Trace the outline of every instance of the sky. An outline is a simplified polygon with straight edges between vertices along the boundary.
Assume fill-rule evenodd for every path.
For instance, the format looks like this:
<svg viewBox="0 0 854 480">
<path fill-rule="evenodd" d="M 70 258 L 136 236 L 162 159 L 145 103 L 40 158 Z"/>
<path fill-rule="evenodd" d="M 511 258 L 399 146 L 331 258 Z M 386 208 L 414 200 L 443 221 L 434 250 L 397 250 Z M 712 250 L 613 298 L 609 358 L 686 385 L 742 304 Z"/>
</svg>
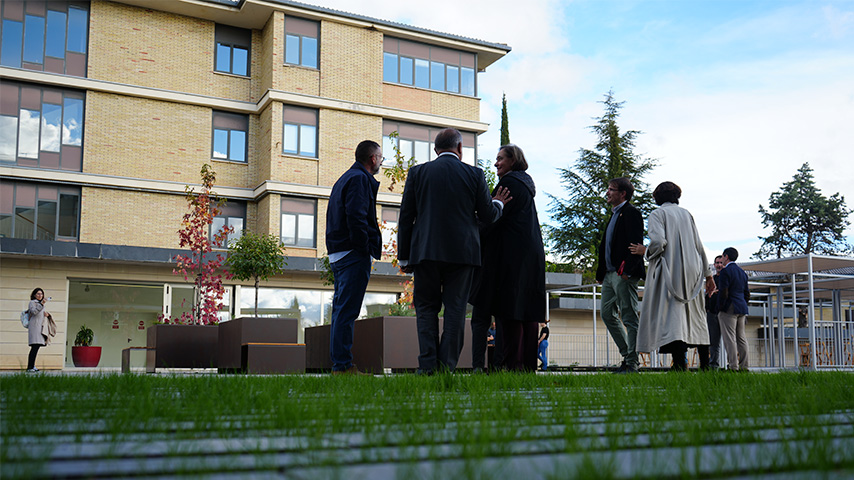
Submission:
<svg viewBox="0 0 854 480">
<path fill-rule="evenodd" d="M 478 157 L 493 160 L 498 147 L 502 93 L 507 97 L 511 141 L 523 149 L 539 192 L 536 199 L 541 222 L 551 224 L 548 195 L 564 196 L 557 169 L 573 166 L 580 148 L 593 149 L 596 138 L 589 128 L 603 112 L 602 100 L 609 89 L 623 106 L 618 124 L 622 130 L 639 130 L 635 153 L 657 160 L 658 166 L 645 179 L 652 188 L 665 179 L 677 183 L 684 190 L 680 204 L 692 213 L 709 254 L 718 254 L 728 245 L 737 248 L 744 260 L 759 250 L 764 232 L 758 208 L 808 161 L 822 194 L 842 193 L 849 209 L 854 208 L 854 0 L 829 1 L 631 0 L 433 0 L 427 4 L 403 0 L 323 0 L 322 6 L 511 46 L 512 51 L 478 76 L 478 95 L 481 99 L 481 120 L 490 124 L 489 131 L 479 136 Z M 854 244 L 854 226 L 845 231 L 849 243 Z"/>
</svg>

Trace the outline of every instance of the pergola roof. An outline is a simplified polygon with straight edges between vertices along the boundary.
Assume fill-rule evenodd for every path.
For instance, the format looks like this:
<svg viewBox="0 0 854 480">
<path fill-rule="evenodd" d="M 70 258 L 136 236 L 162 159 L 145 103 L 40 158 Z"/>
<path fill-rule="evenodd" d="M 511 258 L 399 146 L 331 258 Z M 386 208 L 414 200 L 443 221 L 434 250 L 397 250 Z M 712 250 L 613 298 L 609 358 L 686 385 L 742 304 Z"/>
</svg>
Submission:
<svg viewBox="0 0 854 480">
<path fill-rule="evenodd" d="M 755 272 L 750 280 L 758 280 L 762 282 L 779 283 L 787 289 L 791 284 L 791 275 L 802 276 L 796 279 L 798 297 L 805 297 L 809 295 L 810 256 L 812 263 L 813 290 L 815 298 L 830 298 L 832 291 L 839 290 L 843 299 L 854 300 L 854 258 L 850 257 L 814 255 L 804 255 L 739 264 L 745 271 Z"/>
</svg>

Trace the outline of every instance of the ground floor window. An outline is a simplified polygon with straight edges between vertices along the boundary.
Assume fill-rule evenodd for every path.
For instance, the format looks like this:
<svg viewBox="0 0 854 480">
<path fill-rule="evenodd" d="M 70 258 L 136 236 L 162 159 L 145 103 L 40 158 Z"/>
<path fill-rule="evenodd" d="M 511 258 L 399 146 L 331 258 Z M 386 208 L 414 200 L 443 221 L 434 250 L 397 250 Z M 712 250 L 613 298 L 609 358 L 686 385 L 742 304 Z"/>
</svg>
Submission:
<svg viewBox="0 0 854 480">
<path fill-rule="evenodd" d="M 258 293 L 258 317 L 272 317 L 295 318 L 299 320 L 299 342 L 304 340 L 304 328 L 331 323 L 333 290 L 287 289 L 267 288 L 261 287 Z M 388 306 L 397 302 L 397 294 L 367 292 L 361 308 L 360 318 L 388 315 Z M 241 287 L 240 303 L 235 316 L 254 316 L 255 289 L 251 287 Z"/>
</svg>

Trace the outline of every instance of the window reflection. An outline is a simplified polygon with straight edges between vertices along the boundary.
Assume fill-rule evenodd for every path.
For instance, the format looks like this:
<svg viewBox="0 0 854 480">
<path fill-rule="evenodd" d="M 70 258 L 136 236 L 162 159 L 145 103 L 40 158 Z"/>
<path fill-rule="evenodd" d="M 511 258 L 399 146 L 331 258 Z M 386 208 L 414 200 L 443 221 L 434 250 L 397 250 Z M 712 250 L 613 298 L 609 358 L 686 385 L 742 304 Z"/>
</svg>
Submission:
<svg viewBox="0 0 854 480">
<path fill-rule="evenodd" d="M 65 145 L 71 145 L 78 146 L 82 145 L 83 103 L 83 99 L 65 98 L 64 101 L 63 126 L 63 136 L 62 143 Z"/>
<path fill-rule="evenodd" d="M 0 161 L 15 161 L 17 142 L 17 118 L 10 116 L 0 116 Z"/>
<path fill-rule="evenodd" d="M 42 109 L 41 151 L 60 152 L 60 141 L 62 106 L 44 103 Z"/>
<path fill-rule="evenodd" d="M 45 25 L 45 18 L 30 15 L 26 15 L 25 20 L 23 61 L 27 62 L 39 64 L 43 63 Z"/>
<path fill-rule="evenodd" d="M 331 323 L 332 297 L 334 293 L 330 290 L 287 289 L 269 288 L 261 287 L 258 292 L 258 317 L 271 317 L 294 318 L 299 321 L 299 342 L 304 340 L 304 328 Z M 369 293 L 365 295 L 360 311 L 359 318 L 365 318 L 383 315 L 387 315 L 389 305 L 397 301 L 397 295 L 385 293 Z M 241 292 L 238 316 L 254 315 L 255 288 L 251 287 L 242 287 Z"/>
<path fill-rule="evenodd" d="M 2 46 L 0 46 L 0 64 L 6 66 L 20 68 L 21 64 L 22 39 L 23 31 L 23 22 L 8 20 L 3 20 L 2 25 Z"/>
<path fill-rule="evenodd" d="M 39 127 L 40 119 L 40 112 L 32 110 L 21 109 L 19 116 L 19 133 L 18 156 L 26 158 L 38 158 Z"/>
<path fill-rule="evenodd" d="M 69 7 L 68 16 L 68 29 L 67 50 L 79 53 L 86 53 L 87 27 L 87 11 L 77 8 Z"/>
<path fill-rule="evenodd" d="M 45 48 L 45 54 L 52 57 L 61 58 L 65 58 L 66 38 L 66 27 L 67 15 L 63 12 L 49 10 L 47 13 L 47 34 Z"/>
</svg>

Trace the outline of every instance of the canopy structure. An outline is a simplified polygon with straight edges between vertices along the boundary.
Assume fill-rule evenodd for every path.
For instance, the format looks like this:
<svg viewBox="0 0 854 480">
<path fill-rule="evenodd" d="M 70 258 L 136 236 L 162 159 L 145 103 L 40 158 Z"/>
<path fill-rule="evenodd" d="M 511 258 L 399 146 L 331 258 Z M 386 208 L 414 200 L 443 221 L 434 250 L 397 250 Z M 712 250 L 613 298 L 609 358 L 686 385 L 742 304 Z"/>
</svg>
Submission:
<svg viewBox="0 0 854 480">
<path fill-rule="evenodd" d="M 804 330 L 809 342 L 805 346 L 809 351 L 801 351 L 802 362 L 814 370 L 819 366 L 839 368 L 854 368 L 854 346 L 851 341 L 854 336 L 854 317 L 852 307 L 854 303 L 854 258 L 808 254 L 800 256 L 738 264 L 750 275 L 751 290 L 754 295 L 765 296 L 768 308 L 771 312 L 769 326 L 765 331 L 771 350 L 777 354 L 771 358 L 777 366 L 786 367 L 785 339 L 792 338 L 795 348 L 799 348 L 798 332 Z M 784 324 L 784 308 L 787 304 L 792 306 L 792 327 L 787 329 Z M 799 314 L 805 314 L 807 323 L 806 328 L 798 328 Z M 832 312 L 830 320 L 823 320 L 824 307 L 829 304 Z M 774 303 L 776 307 L 777 328 L 774 332 Z M 817 321 L 815 317 L 818 304 L 822 318 Z M 786 334 L 791 331 L 791 337 Z"/>
</svg>

